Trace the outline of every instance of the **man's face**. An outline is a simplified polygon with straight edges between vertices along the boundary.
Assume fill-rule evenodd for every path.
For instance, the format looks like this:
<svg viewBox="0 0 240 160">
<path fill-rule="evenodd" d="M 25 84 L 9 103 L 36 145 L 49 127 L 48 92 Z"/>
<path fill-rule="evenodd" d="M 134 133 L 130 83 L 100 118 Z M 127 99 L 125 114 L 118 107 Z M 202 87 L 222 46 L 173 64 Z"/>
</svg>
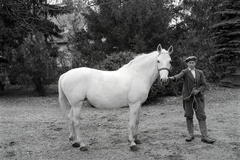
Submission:
<svg viewBox="0 0 240 160">
<path fill-rule="evenodd" d="M 194 61 L 191 61 L 187 62 L 187 64 L 190 69 L 194 69 L 196 65 L 196 62 Z"/>
</svg>

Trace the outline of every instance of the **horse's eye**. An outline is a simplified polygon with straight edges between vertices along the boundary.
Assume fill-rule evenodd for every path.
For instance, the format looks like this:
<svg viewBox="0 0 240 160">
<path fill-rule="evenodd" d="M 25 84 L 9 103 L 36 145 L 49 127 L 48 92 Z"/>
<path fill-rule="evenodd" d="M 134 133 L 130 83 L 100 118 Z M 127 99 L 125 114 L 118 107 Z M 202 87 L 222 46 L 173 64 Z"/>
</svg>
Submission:
<svg viewBox="0 0 240 160">
<path fill-rule="evenodd" d="M 159 59 L 158 61 L 157 59 L 157 63 L 160 63 Z"/>
<path fill-rule="evenodd" d="M 171 64 L 172 62 L 173 61 L 168 62 Z"/>
</svg>

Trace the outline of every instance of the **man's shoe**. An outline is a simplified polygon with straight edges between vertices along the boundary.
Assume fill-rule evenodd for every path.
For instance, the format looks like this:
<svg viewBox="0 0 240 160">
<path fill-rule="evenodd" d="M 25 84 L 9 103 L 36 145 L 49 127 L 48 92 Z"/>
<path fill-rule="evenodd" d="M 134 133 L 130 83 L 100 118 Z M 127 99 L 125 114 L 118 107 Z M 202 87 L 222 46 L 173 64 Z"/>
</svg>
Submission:
<svg viewBox="0 0 240 160">
<path fill-rule="evenodd" d="M 185 139 L 187 143 L 188 142 L 192 142 L 190 141 L 194 140 L 194 136 L 189 136 Z"/>
<path fill-rule="evenodd" d="M 199 121 L 199 124 L 200 130 L 202 134 L 202 136 L 201 141 L 205 143 L 211 144 L 215 142 L 215 140 L 214 140 L 209 137 L 208 138 L 207 132 L 206 121 L 205 120 L 203 121 Z"/>
<path fill-rule="evenodd" d="M 203 137 L 202 136 L 201 141 L 205 143 L 212 144 L 216 141 L 208 137 Z"/>
</svg>

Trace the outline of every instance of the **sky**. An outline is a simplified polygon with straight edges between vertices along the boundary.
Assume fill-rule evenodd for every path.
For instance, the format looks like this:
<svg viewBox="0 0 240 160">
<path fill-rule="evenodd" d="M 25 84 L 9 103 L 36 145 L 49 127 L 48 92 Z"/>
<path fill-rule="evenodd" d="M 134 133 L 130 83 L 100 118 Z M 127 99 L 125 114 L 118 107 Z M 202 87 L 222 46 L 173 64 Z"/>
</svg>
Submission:
<svg viewBox="0 0 240 160">
<path fill-rule="evenodd" d="M 62 4 L 63 2 L 63 0 L 48 0 L 46 1 L 50 4 Z M 173 2 L 173 4 L 178 5 L 184 0 L 175 0 L 175 2 Z"/>
</svg>

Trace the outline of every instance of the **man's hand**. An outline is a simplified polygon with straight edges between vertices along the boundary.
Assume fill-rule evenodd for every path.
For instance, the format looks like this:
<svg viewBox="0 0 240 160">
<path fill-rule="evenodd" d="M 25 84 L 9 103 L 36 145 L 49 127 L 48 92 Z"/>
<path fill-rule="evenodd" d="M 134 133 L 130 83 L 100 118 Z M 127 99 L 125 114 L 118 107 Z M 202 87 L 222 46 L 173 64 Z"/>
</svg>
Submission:
<svg viewBox="0 0 240 160">
<path fill-rule="evenodd" d="M 198 94 L 200 92 L 198 90 L 194 89 L 192 92 L 192 93 L 194 96 Z"/>
<path fill-rule="evenodd" d="M 172 77 L 168 77 L 169 80 L 174 81 L 176 79 L 173 75 Z"/>
</svg>

